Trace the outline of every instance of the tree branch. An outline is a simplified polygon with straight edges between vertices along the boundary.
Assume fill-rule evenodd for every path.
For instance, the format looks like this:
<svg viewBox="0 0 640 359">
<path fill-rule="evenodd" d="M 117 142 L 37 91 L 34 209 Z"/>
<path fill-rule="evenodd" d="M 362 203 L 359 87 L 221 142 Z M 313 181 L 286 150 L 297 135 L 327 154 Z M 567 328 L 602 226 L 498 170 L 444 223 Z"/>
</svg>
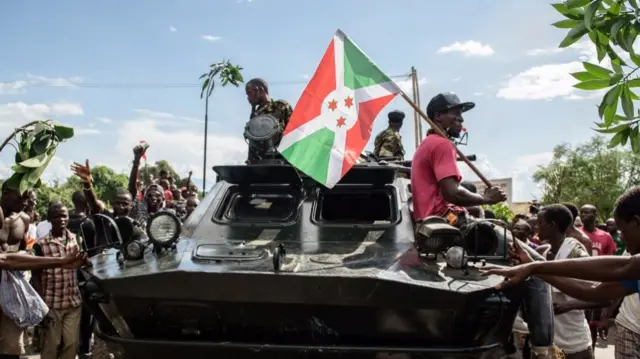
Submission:
<svg viewBox="0 0 640 359">
<path fill-rule="evenodd" d="M 2 152 L 2 151 L 6 146 L 19 132 L 24 130 L 29 127 L 34 125 L 40 122 L 41 121 L 33 121 L 21 127 L 14 130 L 14 132 L 7 137 L 0 147 L 0 152 Z"/>
</svg>

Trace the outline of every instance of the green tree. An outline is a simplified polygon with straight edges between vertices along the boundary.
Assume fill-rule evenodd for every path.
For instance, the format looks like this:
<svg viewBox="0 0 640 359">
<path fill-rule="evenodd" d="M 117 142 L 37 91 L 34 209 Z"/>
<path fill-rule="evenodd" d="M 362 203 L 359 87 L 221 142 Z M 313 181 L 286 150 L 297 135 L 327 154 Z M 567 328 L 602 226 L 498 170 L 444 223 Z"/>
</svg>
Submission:
<svg viewBox="0 0 640 359">
<path fill-rule="evenodd" d="M 115 196 L 118 189 L 122 188 L 126 189 L 128 185 L 128 176 L 120 173 L 118 173 L 108 166 L 98 165 L 91 168 L 91 172 L 93 180 L 93 187 L 97 196 L 106 203 L 112 200 Z M 63 186 L 72 189 L 72 193 L 83 188 L 83 183 L 79 178 L 71 175 Z"/>
<path fill-rule="evenodd" d="M 640 153 L 640 137 L 639 133 L 640 111 L 634 110 L 634 101 L 640 99 L 633 90 L 640 86 L 640 80 L 635 73 L 640 67 L 640 56 L 636 54 L 633 46 L 640 31 L 640 9 L 637 0 L 568 0 L 551 5 L 566 18 L 553 24 L 557 28 L 571 29 L 560 44 L 561 48 L 568 47 L 587 35 L 596 47 L 598 63 L 607 58 L 611 63 L 611 69 L 592 63 L 584 62 L 584 71 L 570 74 L 579 81 L 574 87 L 585 90 L 600 90 L 609 88 L 598 107 L 598 112 L 601 122 L 596 123 L 598 132 L 613 135 L 609 142 L 610 147 L 630 145 L 634 152 Z M 617 52 L 626 54 L 623 59 Z M 620 106 L 623 111 L 618 114 Z"/>
<path fill-rule="evenodd" d="M 542 185 L 542 202 L 547 204 L 565 202 L 571 202 L 579 206 L 586 204 L 593 204 L 598 208 L 601 220 L 605 220 L 612 212 L 615 202 L 625 189 L 640 183 L 640 155 L 621 149 L 614 149 L 608 148 L 606 140 L 600 136 L 595 136 L 587 142 L 574 148 L 567 144 L 558 145 L 554 150 L 552 160 L 548 165 L 540 167 L 533 175 L 534 181 Z"/>
<path fill-rule="evenodd" d="M 162 170 L 166 170 L 174 181 L 174 183 L 181 178 L 179 173 L 170 165 L 168 161 L 164 160 L 160 160 L 151 165 L 142 165 L 140 168 L 139 175 L 142 180 L 146 184 L 150 182 L 150 178 L 152 177 L 156 180 L 160 178 L 160 173 Z"/>
<path fill-rule="evenodd" d="M 484 210 L 488 209 L 494 212 L 496 218 L 504 221 L 510 223 L 514 216 L 513 212 L 507 203 L 504 202 L 493 205 L 489 205 L 483 206 Z"/>
<path fill-rule="evenodd" d="M 36 191 L 37 196 L 36 211 L 39 215 L 41 220 L 45 219 L 47 210 L 50 203 L 57 200 L 62 201 L 69 209 L 73 207 L 71 200 L 71 196 L 76 189 L 66 183 L 60 183 L 59 181 L 55 181 L 51 184 L 42 184 Z"/>
<path fill-rule="evenodd" d="M 204 139 L 203 178 L 203 183 L 202 190 L 206 192 L 207 155 L 208 122 L 209 99 L 215 87 L 215 81 L 217 77 L 220 81 L 222 87 L 232 84 L 236 87 L 244 81 L 241 73 L 242 67 L 233 65 L 228 60 L 217 63 L 211 64 L 208 71 L 201 75 L 199 79 L 204 80 L 202 85 L 200 99 L 205 98 L 205 116 Z"/>
</svg>

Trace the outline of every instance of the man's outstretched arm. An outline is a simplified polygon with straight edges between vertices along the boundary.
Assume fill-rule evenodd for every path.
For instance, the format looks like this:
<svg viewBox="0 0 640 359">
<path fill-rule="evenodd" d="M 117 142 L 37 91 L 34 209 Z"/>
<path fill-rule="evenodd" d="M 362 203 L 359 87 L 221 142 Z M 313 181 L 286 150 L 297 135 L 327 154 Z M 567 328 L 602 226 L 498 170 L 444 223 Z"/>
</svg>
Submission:
<svg viewBox="0 0 640 359">
<path fill-rule="evenodd" d="M 558 260 L 546 262 L 536 262 L 525 265 L 530 267 L 530 275 L 543 275 L 576 278 L 580 279 L 599 282 L 611 282 L 627 280 L 640 280 L 640 255 L 635 255 L 630 257 L 612 256 L 602 256 L 573 259 Z"/>
<path fill-rule="evenodd" d="M 567 295 L 582 301 L 591 303 L 595 307 L 599 308 L 611 305 L 611 301 L 618 299 L 627 295 L 633 294 L 634 291 L 624 286 L 618 282 L 607 282 L 594 284 L 577 279 L 549 276 L 539 276 L 543 280 Z M 584 307 L 576 307 L 576 309 L 588 309 Z"/>
<path fill-rule="evenodd" d="M 11 270 L 34 270 L 61 267 L 65 267 L 79 268 L 84 262 L 83 257 L 77 253 L 71 254 L 65 257 L 38 257 L 26 254 L 16 253 L 9 253 L 5 254 L 0 254 L 0 269 Z"/>
</svg>

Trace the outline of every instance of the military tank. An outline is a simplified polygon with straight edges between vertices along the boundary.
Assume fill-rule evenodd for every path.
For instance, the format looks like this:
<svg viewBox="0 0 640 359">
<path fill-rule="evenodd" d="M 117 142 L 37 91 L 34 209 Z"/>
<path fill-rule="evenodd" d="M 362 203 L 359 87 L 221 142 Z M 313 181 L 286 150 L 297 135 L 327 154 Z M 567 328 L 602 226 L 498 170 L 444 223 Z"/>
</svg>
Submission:
<svg viewBox="0 0 640 359">
<path fill-rule="evenodd" d="M 136 234 L 125 217 L 111 223 L 120 230 L 111 249 L 91 259 L 91 266 L 83 269 L 85 302 L 97 316 L 96 334 L 116 358 L 235 358 L 496 358 L 511 331 L 522 296 L 521 287 L 498 292 L 494 288 L 503 278 L 481 275 L 479 268 L 487 264 L 506 264 L 508 231 L 500 223 L 486 221 L 462 231 L 437 218 L 430 218 L 421 231 L 414 231 L 410 183 L 398 165 L 370 162 L 355 165 L 335 187 L 327 189 L 273 156 L 267 162 L 244 165 L 214 166 L 218 181 L 183 225 L 171 212 L 158 212 L 148 220 L 143 237 Z"/>
</svg>

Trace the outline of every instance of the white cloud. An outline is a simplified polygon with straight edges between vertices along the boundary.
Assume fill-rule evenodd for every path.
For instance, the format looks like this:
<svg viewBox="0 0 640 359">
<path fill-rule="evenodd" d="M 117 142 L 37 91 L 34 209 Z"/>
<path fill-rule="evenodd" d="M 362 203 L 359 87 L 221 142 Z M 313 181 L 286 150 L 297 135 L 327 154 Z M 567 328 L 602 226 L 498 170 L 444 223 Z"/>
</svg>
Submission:
<svg viewBox="0 0 640 359">
<path fill-rule="evenodd" d="M 81 77 L 76 77 L 78 76 L 68 78 L 60 77 L 49 77 L 34 75 L 28 73 L 26 76 L 30 84 L 41 85 L 55 87 L 68 87 L 75 88 L 78 84 L 82 83 L 84 79 Z"/>
<path fill-rule="evenodd" d="M 172 123 L 177 125 L 185 123 L 184 121 L 196 123 L 204 123 L 204 120 L 199 119 L 190 117 L 176 115 L 171 113 L 156 111 L 145 109 L 134 109 L 133 111 L 140 115 L 142 118 L 140 119 L 150 119 L 156 121 L 163 121 L 167 123 Z"/>
<path fill-rule="evenodd" d="M 62 87 L 75 88 L 83 81 L 83 77 L 70 77 L 72 78 L 56 77 L 52 78 L 30 74 L 26 74 L 26 80 L 22 80 L 11 82 L 0 82 L 0 95 L 13 95 L 26 93 L 27 87 L 32 86 L 38 86 L 38 85 L 50 87 Z"/>
<path fill-rule="evenodd" d="M 408 80 L 396 81 L 396 83 L 402 90 L 403 91 L 408 94 L 412 94 L 413 93 L 412 86 L 412 81 L 413 80 L 409 79 Z M 421 87 L 428 83 L 428 80 L 425 78 L 420 78 L 418 81 L 418 86 Z"/>
<path fill-rule="evenodd" d="M 28 81 L 16 81 L 14 82 L 1 82 L 0 85 L 0 95 L 8 95 L 21 94 L 26 92 L 26 88 L 24 88 L 28 85 Z"/>
<path fill-rule="evenodd" d="M 562 52 L 567 48 L 562 48 L 557 47 L 553 48 L 541 48 L 529 50 L 525 53 L 529 56 L 550 55 L 557 54 Z"/>
<path fill-rule="evenodd" d="M 102 132 L 101 131 L 96 129 L 90 128 L 74 128 L 74 134 L 77 135 L 92 135 L 99 134 Z"/>
<path fill-rule="evenodd" d="M 471 40 L 464 42 L 456 42 L 450 45 L 444 46 L 439 49 L 436 53 L 444 53 L 459 52 L 464 54 L 464 56 L 471 56 L 484 57 L 493 55 L 495 51 L 493 50 L 491 46 L 483 44 L 476 41 Z"/>
<path fill-rule="evenodd" d="M 549 100 L 555 98 L 561 98 L 574 100 L 598 97 L 603 93 L 595 91 L 584 92 L 573 87 L 578 81 L 569 74 L 574 72 L 585 71 L 581 61 L 587 61 L 592 62 L 597 61 L 596 53 L 594 45 L 588 41 L 582 41 L 573 45 L 570 49 L 578 52 L 577 60 L 566 63 L 547 64 L 530 68 L 515 75 L 510 77 L 497 92 L 497 97 L 512 100 Z"/>
<path fill-rule="evenodd" d="M 49 164 L 42 177 L 42 181 L 46 183 L 50 183 L 54 181 L 58 181 L 62 182 L 66 181 L 69 177 L 73 175 L 72 171 L 69 169 L 74 161 L 64 159 L 59 156 L 55 156 Z"/>
<path fill-rule="evenodd" d="M 304 79 L 308 79 L 310 77 L 309 74 L 303 74 L 302 77 Z"/>
<path fill-rule="evenodd" d="M 202 39 L 209 41 L 214 42 L 218 41 L 222 39 L 222 37 L 210 35 L 202 35 Z"/>
<path fill-rule="evenodd" d="M 146 141 L 150 146 L 147 153 L 149 163 L 160 160 L 168 160 L 180 174 L 185 175 L 189 170 L 193 170 L 194 178 L 202 178 L 203 140 L 203 134 L 195 131 L 183 130 L 165 130 L 162 124 L 152 120 L 126 121 L 119 131 L 117 142 L 114 147 L 118 156 L 117 162 L 113 168 L 124 168 L 131 160 L 131 149 L 142 140 Z M 215 177 L 211 170 L 211 166 L 223 164 L 241 164 L 246 160 L 247 152 L 247 145 L 241 136 L 210 134 L 208 138 L 208 153 L 207 176 L 212 182 Z"/>
<path fill-rule="evenodd" d="M 173 26 L 170 26 L 169 29 L 171 32 L 177 32 L 177 28 Z"/>
<path fill-rule="evenodd" d="M 96 117 L 96 121 L 97 120 L 103 123 L 107 124 L 112 123 L 112 120 L 110 118 L 104 117 Z"/>
<path fill-rule="evenodd" d="M 539 167 L 547 164 L 552 160 L 553 152 L 541 152 L 516 157 L 506 168 L 508 169 L 503 171 L 497 169 L 486 156 L 478 153 L 476 162 L 473 163 L 487 179 L 512 178 L 513 184 L 513 197 L 514 201 L 523 201 L 530 200 L 540 195 L 540 190 L 533 181 L 532 176 Z M 464 163 L 460 163 L 460 167 L 462 174 L 464 180 L 476 181 L 480 179 Z"/>
<path fill-rule="evenodd" d="M 68 102 L 41 103 L 31 104 L 23 102 L 11 102 L 13 103 L 0 104 L 0 131 L 5 131 L 10 128 L 14 128 L 25 124 L 30 121 L 40 120 L 52 118 L 53 119 L 58 116 L 79 116 L 84 114 L 83 109 L 80 104 Z"/>
</svg>

